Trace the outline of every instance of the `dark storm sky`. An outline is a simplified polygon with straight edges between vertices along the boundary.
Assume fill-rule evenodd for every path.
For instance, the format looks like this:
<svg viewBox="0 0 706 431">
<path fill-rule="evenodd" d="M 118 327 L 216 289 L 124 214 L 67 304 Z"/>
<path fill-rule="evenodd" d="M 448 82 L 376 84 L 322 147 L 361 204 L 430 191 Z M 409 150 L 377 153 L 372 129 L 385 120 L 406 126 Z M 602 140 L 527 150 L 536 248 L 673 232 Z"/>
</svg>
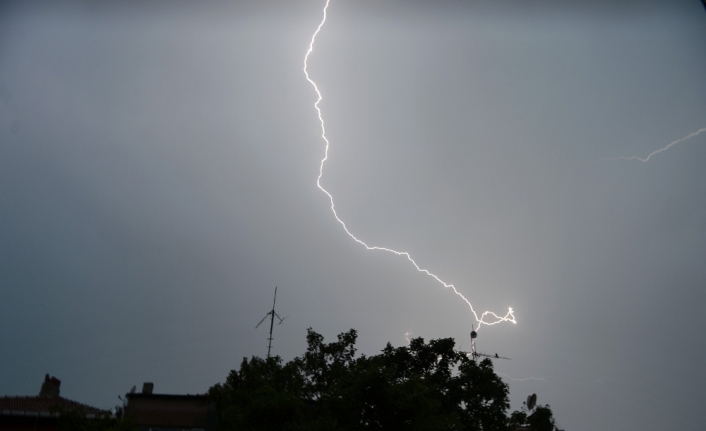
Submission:
<svg viewBox="0 0 706 431">
<path fill-rule="evenodd" d="M 308 66 L 323 95 L 322 107 L 331 148 L 322 183 L 334 196 L 339 214 L 354 234 L 370 244 L 408 251 L 421 265 L 458 287 L 478 311 L 514 308 L 518 323 L 482 328 L 478 348 L 513 358 L 495 367 L 509 379 L 513 409 L 531 392 L 552 406 L 560 426 L 570 430 L 695 429 L 702 425 L 706 316 L 706 132 L 642 162 L 604 159 L 646 155 L 706 126 L 706 13 L 698 0 L 597 2 L 567 1 L 434 1 L 333 0 Z M 108 409 L 133 385 L 152 380 L 159 393 L 203 393 L 245 357 L 266 354 L 266 328 L 253 328 L 270 308 L 274 285 L 279 285 L 278 313 L 289 317 L 275 332 L 274 352 L 288 359 L 304 352 L 307 326 L 330 338 L 352 327 L 359 330 L 359 351 L 375 355 L 387 341 L 403 346 L 406 332 L 426 338 L 453 337 L 467 350 L 472 314 L 457 296 L 394 255 L 367 251 L 344 234 L 315 182 L 324 148 L 313 104 L 317 97 L 301 71 L 309 40 L 320 21 L 324 2 L 5 2 L 0 5 L 0 346 L 0 395 L 36 395 L 45 372 L 61 378 L 63 396 Z"/>
</svg>

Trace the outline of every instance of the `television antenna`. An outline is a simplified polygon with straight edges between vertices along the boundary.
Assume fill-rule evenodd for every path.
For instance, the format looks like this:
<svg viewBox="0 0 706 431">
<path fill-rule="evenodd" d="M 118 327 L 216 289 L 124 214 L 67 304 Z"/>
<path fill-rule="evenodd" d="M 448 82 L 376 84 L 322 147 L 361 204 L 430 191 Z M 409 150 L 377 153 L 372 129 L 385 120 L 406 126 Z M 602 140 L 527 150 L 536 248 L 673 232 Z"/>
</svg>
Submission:
<svg viewBox="0 0 706 431">
<path fill-rule="evenodd" d="M 270 356 L 271 346 L 273 338 L 272 336 L 274 319 L 276 316 L 279 320 L 280 325 L 288 316 L 282 318 L 276 313 L 275 308 L 277 289 L 276 285 L 272 310 L 267 313 L 263 318 L 256 326 L 257 329 L 266 319 L 269 316 L 271 320 L 269 333 L 267 358 L 271 357 Z"/>
<path fill-rule="evenodd" d="M 474 328 L 472 324 L 472 330 L 470 334 L 471 338 L 471 352 L 466 353 L 471 355 L 474 361 L 476 361 L 478 357 L 485 357 L 493 359 L 501 359 L 510 360 L 510 358 L 499 356 L 496 352 L 494 355 L 478 352 L 477 353 L 476 346 L 476 339 L 478 335 Z"/>
</svg>

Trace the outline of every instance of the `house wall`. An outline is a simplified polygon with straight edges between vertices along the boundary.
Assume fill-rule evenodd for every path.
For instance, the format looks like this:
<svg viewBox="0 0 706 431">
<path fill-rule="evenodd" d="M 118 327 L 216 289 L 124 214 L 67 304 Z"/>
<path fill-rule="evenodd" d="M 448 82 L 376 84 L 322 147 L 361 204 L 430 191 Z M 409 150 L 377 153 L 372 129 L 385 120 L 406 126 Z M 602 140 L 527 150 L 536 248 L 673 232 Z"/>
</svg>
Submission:
<svg viewBox="0 0 706 431">
<path fill-rule="evenodd" d="M 209 409 L 209 402 L 206 397 L 194 397 L 162 396 L 150 396 L 130 397 L 125 410 L 126 417 L 130 417 L 141 427 L 175 428 L 188 429 L 212 429 L 213 418 L 208 415 L 214 416 Z"/>
<path fill-rule="evenodd" d="M 58 429 L 57 425 L 58 422 L 56 418 L 43 418 L 35 416 L 34 417 L 28 416 L 10 416 L 0 415 L 0 431 L 34 431 L 32 430 L 41 431 L 54 431 Z"/>
</svg>

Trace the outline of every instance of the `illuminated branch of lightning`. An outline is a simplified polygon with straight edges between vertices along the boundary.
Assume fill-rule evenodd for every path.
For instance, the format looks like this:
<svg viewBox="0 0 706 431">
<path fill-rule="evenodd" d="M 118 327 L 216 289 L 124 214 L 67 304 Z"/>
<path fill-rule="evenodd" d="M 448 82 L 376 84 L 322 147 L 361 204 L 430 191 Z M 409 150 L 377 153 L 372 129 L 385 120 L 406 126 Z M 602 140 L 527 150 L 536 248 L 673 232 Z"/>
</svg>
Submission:
<svg viewBox="0 0 706 431">
<path fill-rule="evenodd" d="M 536 381 L 541 381 L 547 383 L 546 379 L 542 378 L 535 377 L 519 378 L 514 378 L 506 374 L 497 372 L 497 375 L 504 377 L 510 380 L 517 381 L 531 381 L 529 380 Z"/>
<path fill-rule="evenodd" d="M 456 289 L 455 285 L 446 283 L 436 275 L 427 270 L 420 267 L 407 252 L 402 252 L 383 247 L 374 246 L 370 246 L 352 234 L 348 229 L 346 225 L 339 217 L 335 208 L 333 197 L 321 184 L 321 180 L 323 173 L 324 164 L 328 158 L 328 154 L 330 143 L 326 136 L 325 125 L 319 105 L 322 100 L 322 96 L 316 84 L 310 77 L 307 69 L 308 59 L 313 50 L 314 43 L 317 36 L 325 22 L 327 17 L 327 9 L 331 0 L 327 0 L 323 12 L 323 18 L 313 35 L 307 52 L 304 59 L 304 66 L 303 70 L 308 81 L 313 87 L 318 97 L 314 105 L 317 112 L 321 127 L 321 137 L 325 142 L 325 153 L 324 157 L 321 161 L 317 184 L 318 188 L 328 196 L 331 204 L 331 209 L 336 219 L 342 226 L 346 233 L 355 241 L 369 250 L 378 250 L 387 252 L 406 257 L 414 266 L 420 272 L 425 273 L 447 288 L 453 289 L 454 293 L 463 299 L 469 307 L 479 325 L 479 329 L 482 324 L 491 325 L 506 321 L 516 323 L 513 309 L 509 308 L 506 315 L 500 316 L 490 311 L 483 312 L 479 318 L 470 301 Z M 484 320 L 486 316 L 492 316 L 493 320 L 488 322 Z"/>
<path fill-rule="evenodd" d="M 677 140 L 672 142 L 666 146 L 651 153 L 645 158 L 641 158 L 637 156 L 624 157 L 624 156 L 619 157 L 615 158 L 608 158 L 607 160 L 615 161 L 618 160 L 638 160 L 642 162 L 647 162 L 652 156 L 662 152 L 679 143 L 689 139 L 696 136 L 705 131 L 706 131 L 706 127 L 698 130 L 688 135 Z"/>
</svg>

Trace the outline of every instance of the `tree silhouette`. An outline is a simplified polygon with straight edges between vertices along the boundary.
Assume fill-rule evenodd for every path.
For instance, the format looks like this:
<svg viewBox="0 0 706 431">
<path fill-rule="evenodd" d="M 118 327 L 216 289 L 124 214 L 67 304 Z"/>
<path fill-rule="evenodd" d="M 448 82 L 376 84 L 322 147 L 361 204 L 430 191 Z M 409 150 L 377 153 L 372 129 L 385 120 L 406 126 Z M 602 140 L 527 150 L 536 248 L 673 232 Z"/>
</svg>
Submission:
<svg viewBox="0 0 706 431">
<path fill-rule="evenodd" d="M 454 340 L 449 338 L 432 340 L 426 344 L 422 338 L 411 339 L 410 345 L 396 348 L 388 343 L 380 354 L 372 356 L 356 356 L 355 343 L 358 335 L 354 329 L 339 335 L 337 341 L 326 344 L 322 335 L 309 329 L 307 335 L 308 348 L 304 355 L 284 364 L 280 357 L 243 359 L 239 370 L 232 370 L 224 383 L 213 386 L 208 392 L 218 407 L 222 429 L 257 430 L 461 430 L 505 431 L 521 426 L 539 430 L 553 429 L 553 420 L 548 406 L 539 415 L 540 407 L 530 416 L 518 411 L 508 418 L 508 387 L 494 372 L 492 363 L 488 358 L 477 364 L 465 354 L 454 350 Z"/>
</svg>

